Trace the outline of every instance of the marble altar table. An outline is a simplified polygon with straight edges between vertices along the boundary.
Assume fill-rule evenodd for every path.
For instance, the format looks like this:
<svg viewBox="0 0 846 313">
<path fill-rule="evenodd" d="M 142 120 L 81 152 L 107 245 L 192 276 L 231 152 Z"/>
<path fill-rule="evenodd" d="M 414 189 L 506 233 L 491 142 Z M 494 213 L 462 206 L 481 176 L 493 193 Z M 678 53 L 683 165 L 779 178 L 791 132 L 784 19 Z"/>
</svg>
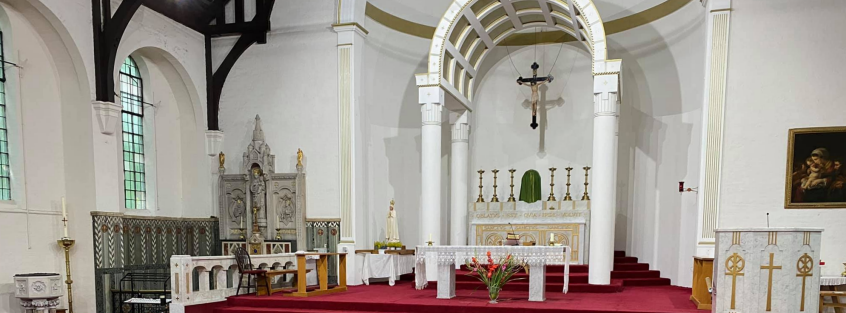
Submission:
<svg viewBox="0 0 846 313">
<path fill-rule="evenodd" d="M 482 256 L 489 252 L 494 260 L 500 260 L 510 254 L 517 260 L 523 260 L 529 264 L 529 301 L 545 301 L 546 265 L 564 265 L 563 284 L 563 293 L 568 293 L 569 281 L 570 247 L 566 246 L 417 246 L 416 259 L 415 287 L 419 290 L 425 288 L 428 284 L 426 277 L 426 262 L 437 262 L 438 273 L 437 298 L 442 299 L 455 298 L 455 273 L 457 264 L 463 264 L 475 256 L 481 264 L 486 264 L 486 258 Z"/>
<path fill-rule="evenodd" d="M 590 217 L 590 201 L 538 201 L 533 203 L 519 202 L 473 202 L 468 205 L 468 211 L 469 243 L 476 245 L 499 246 L 505 239 L 507 234 L 513 231 L 521 237 L 520 242 L 534 242 L 540 246 L 547 246 L 551 235 L 556 243 L 570 247 L 571 257 L 570 264 L 585 264 L 588 259 L 589 251 Z"/>
<path fill-rule="evenodd" d="M 377 254 L 365 253 L 361 271 L 361 277 L 363 282 L 368 286 L 371 278 L 388 278 L 389 286 L 394 286 L 395 282 L 401 275 L 413 273 L 415 259 L 414 255 L 386 254 Z"/>
<path fill-rule="evenodd" d="M 712 312 L 719 313 L 729 312 L 746 313 L 771 312 L 792 313 L 817 311 L 819 306 L 820 284 L 820 271 L 819 260 L 822 228 L 738 228 L 716 230 L 713 289 L 714 297 Z"/>
</svg>

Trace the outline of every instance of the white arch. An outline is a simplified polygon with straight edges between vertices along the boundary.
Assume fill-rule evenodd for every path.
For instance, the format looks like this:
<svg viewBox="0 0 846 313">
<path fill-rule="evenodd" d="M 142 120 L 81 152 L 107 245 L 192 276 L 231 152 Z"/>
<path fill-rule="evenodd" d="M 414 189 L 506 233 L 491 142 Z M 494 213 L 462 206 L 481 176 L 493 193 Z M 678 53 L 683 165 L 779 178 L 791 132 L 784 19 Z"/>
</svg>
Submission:
<svg viewBox="0 0 846 313">
<path fill-rule="evenodd" d="M 562 31 L 582 42 L 591 54 L 593 63 L 592 70 L 594 75 L 605 71 L 605 66 L 596 66 L 597 62 L 604 65 L 607 58 L 606 36 L 602 19 L 592 0 L 495 1 L 479 0 L 454 0 L 444 14 L 436 28 L 429 50 L 428 71 L 423 82 L 418 75 L 418 86 L 441 86 L 466 107 L 472 108 L 474 80 L 484 59 L 490 50 L 510 35 L 527 27 L 547 27 Z M 516 9 L 515 4 L 528 3 L 539 7 L 533 8 Z M 471 34 L 475 34 L 479 38 L 471 39 Z M 473 9 L 477 2 L 481 7 Z M 485 20 L 493 20 L 484 25 Z"/>
</svg>

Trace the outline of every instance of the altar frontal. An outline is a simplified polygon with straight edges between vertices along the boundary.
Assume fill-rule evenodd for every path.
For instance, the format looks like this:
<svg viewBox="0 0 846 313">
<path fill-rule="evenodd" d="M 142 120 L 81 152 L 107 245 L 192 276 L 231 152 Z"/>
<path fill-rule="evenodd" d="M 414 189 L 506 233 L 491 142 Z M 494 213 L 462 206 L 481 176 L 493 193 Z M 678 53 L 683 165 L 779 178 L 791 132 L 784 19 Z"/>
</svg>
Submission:
<svg viewBox="0 0 846 313">
<path fill-rule="evenodd" d="M 476 245 L 485 246 L 500 246 L 506 238 L 508 233 L 515 232 L 520 238 L 521 244 L 546 246 L 550 244 L 550 238 L 553 243 L 571 247 L 570 264 L 584 264 L 588 254 L 590 218 L 590 201 L 539 201 L 534 203 L 518 202 L 475 202 L 469 204 L 470 242 Z"/>
</svg>

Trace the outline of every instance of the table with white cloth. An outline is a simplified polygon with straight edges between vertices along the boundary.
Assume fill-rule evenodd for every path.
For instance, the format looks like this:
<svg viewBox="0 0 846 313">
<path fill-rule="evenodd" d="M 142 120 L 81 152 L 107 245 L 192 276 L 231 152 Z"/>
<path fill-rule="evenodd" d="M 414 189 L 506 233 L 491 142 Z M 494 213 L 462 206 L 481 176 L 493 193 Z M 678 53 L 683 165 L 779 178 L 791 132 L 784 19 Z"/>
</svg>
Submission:
<svg viewBox="0 0 846 313">
<path fill-rule="evenodd" d="M 361 273 L 361 277 L 363 282 L 368 286 L 370 278 L 388 278 L 389 286 L 394 286 L 395 282 L 401 275 L 413 273 L 415 260 L 414 255 L 386 254 L 375 254 L 365 253 Z"/>
<path fill-rule="evenodd" d="M 846 291 L 846 277 L 838 276 L 821 276 L 820 281 L 821 291 Z M 839 297 L 830 297 L 831 303 L 840 304 Z M 839 313 L 844 311 L 840 308 L 833 308 L 832 312 Z M 820 298 L 821 304 L 824 299 Z"/>
<path fill-rule="evenodd" d="M 545 301 L 546 265 L 564 265 L 563 282 L 563 293 L 568 293 L 569 273 L 570 247 L 566 246 L 417 246 L 416 257 L 415 287 L 419 290 L 425 288 L 428 284 L 426 277 L 426 262 L 437 262 L 438 273 L 437 277 L 437 298 L 442 299 L 455 298 L 455 275 L 457 264 L 464 264 L 473 257 L 477 257 L 478 261 L 484 265 L 487 261 L 486 254 L 490 251 L 492 260 L 500 260 L 510 255 L 517 260 L 521 260 L 529 265 L 529 301 Z"/>
</svg>

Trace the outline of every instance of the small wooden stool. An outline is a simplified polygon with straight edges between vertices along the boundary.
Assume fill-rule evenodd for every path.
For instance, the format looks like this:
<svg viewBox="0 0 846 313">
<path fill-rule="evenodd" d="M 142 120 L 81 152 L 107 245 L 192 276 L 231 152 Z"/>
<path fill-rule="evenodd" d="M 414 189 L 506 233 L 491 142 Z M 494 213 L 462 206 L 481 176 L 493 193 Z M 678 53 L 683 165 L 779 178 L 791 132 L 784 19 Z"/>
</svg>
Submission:
<svg viewBox="0 0 846 313">
<path fill-rule="evenodd" d="M 834 308 L 835 312 L 840 313 L 842 312 L 841 308 L 846 308 L 846 303 L 840 303 L 838 297 L 846 297 L 846 291 L 820 291 L 820 313 L 824 312 L 825 308 Z M 832 303 L 824 303 L 825 297 L 832 297 Z"/>
<path fill-rule="evenodd" d="M 272 279 L 277 276 L 281 275 L 290 274 L 294 275 L 295 286 L 297 280 L 302 278 L 297 276 L 297 269 L 287 269 L 283 270 L 269 270 L 263 273 L 257 274 L 256 281 L 256 291 L 258 296 L 267 295 L 271 295 L 275 292 L 283 291 L 286 288 L 281 288 L 273 289 L 271 285 L 272 285 Z M 306 269 L 306 274 L 312 270 L 310 269 Z M 301 279 L 305 279 L 304 277 Z"/>
</svg>

